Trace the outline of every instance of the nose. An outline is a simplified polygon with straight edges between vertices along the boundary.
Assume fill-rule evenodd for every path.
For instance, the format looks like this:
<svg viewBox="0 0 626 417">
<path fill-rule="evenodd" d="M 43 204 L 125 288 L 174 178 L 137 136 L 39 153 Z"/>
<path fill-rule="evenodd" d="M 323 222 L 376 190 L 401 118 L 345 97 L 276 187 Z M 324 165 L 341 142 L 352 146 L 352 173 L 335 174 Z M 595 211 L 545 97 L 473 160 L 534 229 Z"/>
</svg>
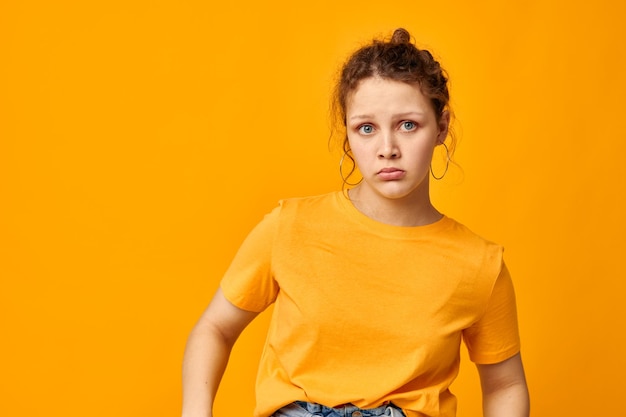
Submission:
<svg viewBox="0 0 626 417">
<path fill-rule="evenodd" d="M 395 159 L 400 157 L 400 151 L 398 145 L 397 140 L 395 136 L 391 131 L 381 135 L 381 142 L 379 151 L 378 156 L 379 159 Z"/>
</svg>

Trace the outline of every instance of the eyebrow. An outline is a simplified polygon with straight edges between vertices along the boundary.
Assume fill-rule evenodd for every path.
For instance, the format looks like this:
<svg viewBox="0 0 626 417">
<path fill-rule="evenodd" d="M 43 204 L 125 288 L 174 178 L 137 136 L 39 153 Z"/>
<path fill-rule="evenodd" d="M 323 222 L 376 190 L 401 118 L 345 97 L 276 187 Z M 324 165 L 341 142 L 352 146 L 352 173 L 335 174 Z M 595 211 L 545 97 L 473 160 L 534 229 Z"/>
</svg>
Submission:
<svg viewBox="0 0 626 417">
<path fill-rule="evenodd" d="M 423 112 L 411 111 L 409 112 L 400 113 L 392 115 L 395 116 L 393 117 L 399 118 L 411 116 L 423 116 L 424 114 Z M 349 120 L 354 120 L 369 119 L 374 118 L 374 115 L 370 114 L 359 114 L 350 117 Z"/>
</svg>

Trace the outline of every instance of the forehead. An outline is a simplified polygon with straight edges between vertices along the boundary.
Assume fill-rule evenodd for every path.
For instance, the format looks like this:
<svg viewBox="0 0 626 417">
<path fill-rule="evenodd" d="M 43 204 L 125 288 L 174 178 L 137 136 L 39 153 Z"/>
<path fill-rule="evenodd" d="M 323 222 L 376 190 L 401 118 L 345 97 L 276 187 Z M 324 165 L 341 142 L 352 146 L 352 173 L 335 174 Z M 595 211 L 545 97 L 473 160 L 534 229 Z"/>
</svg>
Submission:
<svg viewBox="0 0 626 417">
<path fill-rule="evenodd" d="M 419 86 L 420 85 L 376 77 L 372 77 L 361 80 L 354 90 L 347 96 L 346 105 L 346 114 L 358 112 L 366 111 L 382 112 L 400 110 L 404 111 L 411 110 L 423 112 L 432 112 L 433 110 L 430 101 L 422 92 Z"/>
</svg>

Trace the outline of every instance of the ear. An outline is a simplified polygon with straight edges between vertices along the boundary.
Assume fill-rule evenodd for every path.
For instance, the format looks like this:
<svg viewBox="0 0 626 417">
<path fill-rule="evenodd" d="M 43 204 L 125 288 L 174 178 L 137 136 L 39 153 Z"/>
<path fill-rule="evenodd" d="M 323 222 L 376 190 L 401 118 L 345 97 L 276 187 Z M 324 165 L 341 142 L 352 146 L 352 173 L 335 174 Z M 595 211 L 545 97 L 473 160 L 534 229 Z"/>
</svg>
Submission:
<svg viewBox="0 0 626 417">
<path fill-rule="evenodd" d="M 437 145 L 443 144 L 448 134 L 450 119 L 450 113 L 446 109 L 442 114 L 438 122 L 438 126 Z"/>
</svg>

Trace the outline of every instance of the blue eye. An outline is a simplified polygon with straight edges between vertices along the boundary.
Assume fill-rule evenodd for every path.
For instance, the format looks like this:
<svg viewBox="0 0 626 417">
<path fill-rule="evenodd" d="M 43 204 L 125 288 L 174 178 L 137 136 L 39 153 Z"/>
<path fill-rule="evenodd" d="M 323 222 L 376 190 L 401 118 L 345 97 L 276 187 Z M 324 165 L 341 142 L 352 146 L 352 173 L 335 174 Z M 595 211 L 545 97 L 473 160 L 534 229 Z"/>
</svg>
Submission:
<svg viewBox="0 0 626 417">
<path fill-rule="evenodd" d="M 359 127 L 359 132 L 365 134 L 369 134 L 373 133 L 373 126 L 367 124 Z"/>
<path fill-rule="evenodd" d="M 412 130 L 416 128 L 416 124 L 413 122 L 409 121 L 405 121 L 402 123 L 402 127 L 403 129 L 408 131 Z"/>
</svg>

